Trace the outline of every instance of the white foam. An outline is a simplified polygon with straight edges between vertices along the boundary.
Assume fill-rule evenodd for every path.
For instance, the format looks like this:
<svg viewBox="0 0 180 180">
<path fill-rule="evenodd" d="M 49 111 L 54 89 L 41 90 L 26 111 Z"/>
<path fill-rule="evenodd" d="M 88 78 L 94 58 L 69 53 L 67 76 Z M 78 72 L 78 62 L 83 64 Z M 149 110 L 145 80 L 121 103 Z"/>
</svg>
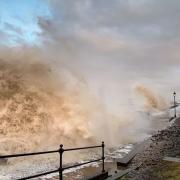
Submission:
<svg viewBox="0 0 180 180">
<path fill-rule="evenodd" d="M 12 179 L 8 176 L 6 176 L 0 175 L 0 180 L 9 180 Z"/>
</svg>

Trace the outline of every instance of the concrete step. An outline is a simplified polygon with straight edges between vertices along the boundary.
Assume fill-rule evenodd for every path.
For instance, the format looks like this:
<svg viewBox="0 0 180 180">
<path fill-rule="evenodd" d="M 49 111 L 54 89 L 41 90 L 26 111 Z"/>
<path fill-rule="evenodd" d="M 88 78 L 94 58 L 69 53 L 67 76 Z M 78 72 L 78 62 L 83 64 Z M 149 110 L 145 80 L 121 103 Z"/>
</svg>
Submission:
<svg viewBox="0 0 180 180">
<path fill-rule="evenodd" d="M 173 162 L 180 163 L 180 158 L 173 157 L 169 157 L 167 156 L 163 158 L 164 161 L 168 161 Z"/>
</svg>

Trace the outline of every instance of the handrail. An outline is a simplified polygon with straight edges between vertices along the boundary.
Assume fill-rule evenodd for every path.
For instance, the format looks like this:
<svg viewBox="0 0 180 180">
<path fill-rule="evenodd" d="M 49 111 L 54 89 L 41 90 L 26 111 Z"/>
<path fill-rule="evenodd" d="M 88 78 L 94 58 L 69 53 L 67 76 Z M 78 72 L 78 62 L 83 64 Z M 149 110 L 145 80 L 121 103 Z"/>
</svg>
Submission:
<svg viewBox="0 0 180 180">
<path fill-rule="evenodd" d="M 58 150 L 46 151 L 41 152 L 25 153 L 20 154 L 4 155 L 0 156 L 0 159 L 10 158 L 26 156 L 40 155 L 42 154 L 59 153 L 60 157 L 60 164 L 58 169 L 42 173 L 33 175 L 31 176 L 20 178 L 16 180 L 21 180 L 30 179 L 46 175 L 59 172 L 59 179 L 62 180 L 63 180 L 63 172 L 64 170 L 80 166 L 87 164 L 94 163 L 92 162 L 97 162 L 102 160 L 102 173 L 106 172 L 105 171 L 104 166 L 105 155 L 104 157 L 104 149 L 105 145 L 103 141 L 102 144 L 98 146 L 90 146 L 86 147 L 74 148 L 63 149 L 63 144 L 61 144 L 59 149 Z M 102 156 L 101 158 L 88 161 L 87 161 L 83 163 L 79 163 L 74 165 L 63 167 L 62 162 L 63 153 L 65 152 L 77 150 L 90 149 L 95 148 L 99 148 L 101 147 L 102 149 Z"/>
<path fill-rule="evenodd" d="M 76 150 L 89 149 L 102 147 L 102 145 L 98 146 L 92 146 L 86 147 L 74 148 L 64 149 L 64 151 L 71 151 Z"/>
<path fill-rule="evenodd" d="M 40 152 L 28 153 L 16 154 L 10 155 L 6 155 L 0 156 L 0 160 L 2 158 L 11 158 L 25 156 L 39 155 L 42 154 L 55 153 L 59 152 L 59 150 L 54 150 L 52 151 L 48 151 Z"/>
</svg>

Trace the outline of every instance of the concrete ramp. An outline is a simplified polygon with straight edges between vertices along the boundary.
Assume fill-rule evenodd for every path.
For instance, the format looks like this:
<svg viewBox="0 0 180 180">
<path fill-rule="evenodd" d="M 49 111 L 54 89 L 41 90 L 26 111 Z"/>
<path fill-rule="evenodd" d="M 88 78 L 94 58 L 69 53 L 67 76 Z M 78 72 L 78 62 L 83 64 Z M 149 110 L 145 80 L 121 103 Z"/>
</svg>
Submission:
<svg viewBox="0 0 180 180">
<path fill-rule="evenodd" d="M 125 157 L 116 159 L 115 161 L 117 162 L 117 166 L 127 166 L 132 159 L 136 156 L 136 154 L 141 152 L 146 146 L 149 142 L 150 141 L 146 140 L 136 145 L 132 151 L 129 152 L 131 153 L 128 153 Z"/>
<path fill-rule="evenodd" d="M 142 165 L 140 163 L 138 166 L 126 169 L 127 170 L 121 170 L 116 173 L 113 175 L 112 175 L 108 178 L 106 179 L 109 180 L 117 180 L 121 178 L 130 172 L 137 169 Z"/>
</svg>

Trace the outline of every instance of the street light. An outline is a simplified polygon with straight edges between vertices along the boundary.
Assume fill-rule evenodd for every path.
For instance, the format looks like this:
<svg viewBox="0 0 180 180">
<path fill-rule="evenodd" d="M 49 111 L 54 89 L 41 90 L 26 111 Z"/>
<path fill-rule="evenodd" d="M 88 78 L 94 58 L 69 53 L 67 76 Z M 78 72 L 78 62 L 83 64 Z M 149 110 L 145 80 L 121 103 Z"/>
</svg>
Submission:
<svg viewBox="0 0 180 180">
<path fill-rule="evenodd" d="M 174 101 L 174 118 L 176 118 L 176 92 L 173 93 Z"/>
</svg>

